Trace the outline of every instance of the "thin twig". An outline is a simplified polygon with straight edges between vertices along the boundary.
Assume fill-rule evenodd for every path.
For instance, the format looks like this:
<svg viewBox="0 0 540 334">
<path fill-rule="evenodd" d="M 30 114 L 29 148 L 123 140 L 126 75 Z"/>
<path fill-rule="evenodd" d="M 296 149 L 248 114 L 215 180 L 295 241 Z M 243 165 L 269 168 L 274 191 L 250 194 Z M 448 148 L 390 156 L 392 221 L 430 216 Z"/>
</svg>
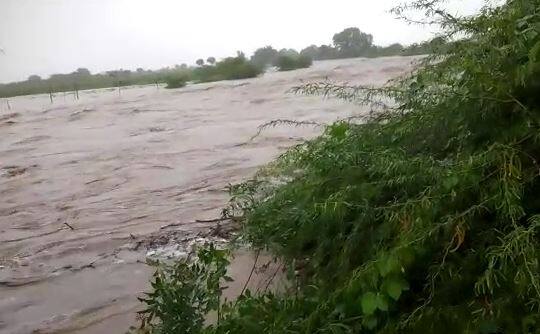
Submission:
<svg viewBox="0 0 540 334">
<path fill-rule="evenodd" d="M 249 283 L 255 270 L 258 259 L 260 254 L 260 250 L 258 250 L 256 254 L 255 260 L 248 278 L 246 282 L 245 283 L 240 295 L 243 295 L 245 291 L 246 290 Z"/>
<path fill-rule="evenodd" d="M 324 124 L 312 121 L 299 121 L 287 119 L 278 119 L 267 122 L 261 125 L 257 128 L 257 130 L 256 134 L 251 137 L 248 142 L 252 141 L 256 138 L 266 129 L 270 127 L 275 127 L 280 125 L 299 126 L 312 126 L 316 127 L 323 126 Z"/>
<path fill-rule="evenodd" d="M 268 289 L 271 283 L 272 283 L 280 269 L 282 269 L 282 264 L 278 265 L 276 270 L 267 282 L 267 283 L 265 287 L 264 291 L 265 293 Z"/>
</svg>

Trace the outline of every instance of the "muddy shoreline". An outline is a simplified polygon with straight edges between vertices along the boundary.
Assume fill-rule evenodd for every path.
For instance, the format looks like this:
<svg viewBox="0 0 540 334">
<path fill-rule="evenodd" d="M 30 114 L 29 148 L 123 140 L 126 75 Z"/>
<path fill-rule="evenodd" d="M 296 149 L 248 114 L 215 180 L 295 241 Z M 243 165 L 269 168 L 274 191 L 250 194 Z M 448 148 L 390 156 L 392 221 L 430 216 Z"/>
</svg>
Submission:
<svg viewBox="0 0 540 334">
<path fill-rule="evenodd" d="M 0 103 L 0 257 L 0 333 L 20 334 L 33 333 L 123 333 L 134 320 L 134 312 L 139 306 L 135 296 L 147 288 L 152 269 L 145 264 L 149 241 L 173 236 L 180 241 L 209 231 L 227 202 L 226 186 L 247 178 L 287 148 L 320 133 L 321 128 L 303 127 L 280 127 L 268 129 L 250 142 L 259 125 L 275 119 L 291 119 L 310 122 L 326 123 L 362 112 L 363 108 L 340 101 L 294 95 L 286 92 L 303 81 L 330 80 L 355 84 L 380 84 L 411 69 L 414 58 L 391 57 L 375 59 L 350 59 L 316 62 L 312 68 L 282 73 L 269 73 L 259 78 L 195 85 L 173 90 L 157 89 L 153 86 L 123 88 L 120 95 L 113 89 L 80 92 L 79 101 L 69 94 L 57 94 L 52 105 L 48 95 L 41 95 L 10 98 L 10 110 Z"/>
</svg>

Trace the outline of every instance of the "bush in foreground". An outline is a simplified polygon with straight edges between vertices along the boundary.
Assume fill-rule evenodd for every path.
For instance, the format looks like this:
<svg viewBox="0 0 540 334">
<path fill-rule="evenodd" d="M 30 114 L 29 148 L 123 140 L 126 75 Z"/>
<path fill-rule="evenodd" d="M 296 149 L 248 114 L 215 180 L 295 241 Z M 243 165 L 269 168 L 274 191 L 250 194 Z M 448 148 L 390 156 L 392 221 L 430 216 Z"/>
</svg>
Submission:
<svg viewBox="0 0 540 334">
<path fill-rule="evenodd" d="M 442 21 L 447 37 L 461 37 L 423 60 L 423 66 L 409 76 L 379 88 L 342 85 L 326 82 L 308 84 L 295 89 L 299 93 L 333 96 L 371 106 L 372 113 L 363 125 L 339 122 L 329 126 L 321 137 L 291 149 L 259 174 L 256 179 L 233 187 L 229 214 L 242 216 L 241 235 L 255 247 L 269 249 L 292 268 L 301 263 L 302 273 L 297 292 L 278 296 L 267 293 L 257 296 L 247 294 L 234 303 L 218 305 L 220 315 L 218 323 L 190 333 L 540 333 L 540 202 L 537 197 L 540 187 L 540 99 L 537 94 L 540 89 L 540 0 L 511 0 L 501 7 L 485 9 L 475 18 L 458 18 L 443 12 L 436 1 L 418 0 L 412 7 L 425 9 L 431 21 Z M 391 98 L 394 102 L 390 107 L 379 102 Z"/>
</svg>

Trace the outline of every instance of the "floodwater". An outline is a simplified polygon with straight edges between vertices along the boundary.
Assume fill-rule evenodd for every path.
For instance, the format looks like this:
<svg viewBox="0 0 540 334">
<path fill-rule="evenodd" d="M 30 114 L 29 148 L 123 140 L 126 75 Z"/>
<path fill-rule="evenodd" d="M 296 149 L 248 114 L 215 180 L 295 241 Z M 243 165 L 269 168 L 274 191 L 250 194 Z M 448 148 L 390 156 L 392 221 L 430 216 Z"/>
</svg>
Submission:
<svg viewBox="0 0 540 334">
<path fill-rule="evenodd" d="M 151 86 L 81 92 L 79 101 L 70 94 L 57 94 L 51 104 L 48 94 L 13 98 L 0 102 L 0 333 L 123 333 L 135 320 L 135 312 L 140 306 L 135 297 L 147 288 L 151 269 L 144 263 L 147 251 L 144 241 L 169 234 L 189 236 L 212 227 L 216 223 L 200 221 L 219 217 L 221 208 L 227 204 L 226 185 L 246 178 L 285 149 L 319 133 L 321 128 L 297 127 L 280 127 L 269 129 L 250 141 L 260 124 L 277 119 L 292 119 L 302 121 L 328 122 L 364 112 L 362 107 L 340 101 L 294 95 L 287 92 L 294 86 L 304 82 L 325 80 L 378 85 L 411 69 L 414 58 L 391 57 L 375 59 L 352 59 L 316 62 L 312 68 L 282 73 L 268 73 L 259 78 L 194 85 L 180 89 L 168 90 Z"/>
</svg>

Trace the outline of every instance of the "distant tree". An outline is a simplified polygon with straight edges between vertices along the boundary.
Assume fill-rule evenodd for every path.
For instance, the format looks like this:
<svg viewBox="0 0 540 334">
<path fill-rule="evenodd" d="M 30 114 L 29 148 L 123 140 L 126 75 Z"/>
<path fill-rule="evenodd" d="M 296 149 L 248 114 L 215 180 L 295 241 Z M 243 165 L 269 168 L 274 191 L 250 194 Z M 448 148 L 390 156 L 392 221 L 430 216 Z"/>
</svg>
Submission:
<svg viewBox="0 0 540 334">
<path fill-rule="evenodd" d="M 284 48 L 278 51 L 278 57 L 274 60 L 273 65 L 276 66 L 281 69 L 282 68 L 281 64 L 282 64 L 284 59 L 296 59 L 301 55 L 294 49 L 288 49 Z M 287 63 L 287 61 L 284 62 Z"/>
<path fill-rule="evenodd" d="M 181 69 L 187 69 L 188 67 L 189 66 L 185 63 L 182 63 L 180 66 Z"/>
<path fill-rule="evenodd" d="M 387 47 L 385 47 L 389 50 L 397 52 L 402 51 L 404 48 L 402 44 L 398 43 L 393 43 L 395 44 L 392 44 Z"/>
<path fill-rule="evenodd" d="M 441 49 L 448 47 L 448 42 L 442 37 L 436 37 L 431 40 L 413 44 L 406 47 L 403 51 L 402 55 L 417 55 L 428 54 L 433 53 L 434 50 L 438 50 L 441 51 Z"/>
<path fill-rule="evenodd" d="M 278 57 L 275 65 L 278 67 L 279 71 L 287 71 L 302 68 L 306 68 L 312 66 L 312 59 L 305 55 L 294 54 L 290 52 L 284 52 Z"/>
<path fill-rule="evenodd" d="M 43 79 L 38 75 L 31 75 L 28 77 L 28 81 L 39 81 Z"/>
<path fill-rule="evenodd" d="M 51 76 L 50 74 L 49 80 L 62 80 L 68 75 L 64 74 L 52 74 Z"/>
<path fill-rule="evenodd" d="M 246 59 L 244 52 L 237 52 L 236 57 L 226 57 L 215 63 L 215 66 L 201 66 L 196 68 L 191 71 L 191 80 L 195 82 L 207 82 L 223 80 L 232 80 L 256 77 L 257 75 L 261 73 L 262 69 Z"/>
<path fill-rule="evenodd" d="M 398 43 L 394 43 L 386 47 L 372 46 L 368 55 L 368 56 L 372 57 L 385 56 L 392 56 L 399 55 L 403 54 L 404 46 Z"/>
<path fill-rule="evenodd" d="M 204 65 L 204 60 L 202 59 L 198 59 L 196 62 L 197 65 L 200 66 Z"/>
<path fill-rule="evenodd" d="M 87 68 L 78 68 L 74 73 L 74 74 L 83 75 L 89 75 L 87 76 L 91 75 L 91 73 Z"/>
<path fill-rule="evenodd" d="M 333 59 L 338 58 L 338 50 L 335 48 L 331 46 L 327 45 L 321 45 L 319 48 L 319 54 L 318 56 L 320 60 Z"/>
<path fill-rule="evenodd" d="M 362 56 L 366 55 L 369 51 L 373 44 L 373 36 L 362 32 L 356 27 L 349 28 L 345 28 L 342 32 L 338 33 L 333 36 L 333 42 L 339 53 L 340 57 L 355 57 Z"/>
<path fill-rule="evenodd" d="M 315 45 L 311 45 L 301 50 L 300 53 L 301 55 L 309 57 L 312 59 L 319 59 L 319 47 L 318 47 Z"/>
<path fill-rule="evenodd" d="M 274 63 L 277 58 L 279 54 L 278 51 L 271 46 L 267 46 L 262 48 L 257 49 L 251 57 L 251 62 L 255 65 L 262 68 L 263 67 L 267 66 Z"/>
<path fill-rule="evenodd" d="M 239 60 L 245 61 L 246 59 L 245 53 L 241 51 L 237 51 L 237 57 L 235 58 L 241 59 Z"/>
<path fill-rule="evenodd" d="M 143 73 L 146 71 L 144 69 L 139 67 L 139 68 L 136 69 L 136 72 L 139 73 Z"/>
<path fill-rule="evenodd" d="M 279 55 L 282 56 L 297 56 L 300 54 L 294 49 L 288 49 L 284 48 L 280 50 L 279 51 Z"/>
<path fill-rule="evenodd" d="M 206 61 L 208 61 L 206 62 L 212 65 L 215 64 L 216 60 L 216 58 L 211 56 L 212 57 L 208 57 Z"/>
<path fill-rule="evenodd" d="M 447 42 L 445 38 L 440 36 L 434 38 L 428 42 L 427 42 L 430 48 L 439 48 L 445 46 L 447 46 Z"/>
</svg>

